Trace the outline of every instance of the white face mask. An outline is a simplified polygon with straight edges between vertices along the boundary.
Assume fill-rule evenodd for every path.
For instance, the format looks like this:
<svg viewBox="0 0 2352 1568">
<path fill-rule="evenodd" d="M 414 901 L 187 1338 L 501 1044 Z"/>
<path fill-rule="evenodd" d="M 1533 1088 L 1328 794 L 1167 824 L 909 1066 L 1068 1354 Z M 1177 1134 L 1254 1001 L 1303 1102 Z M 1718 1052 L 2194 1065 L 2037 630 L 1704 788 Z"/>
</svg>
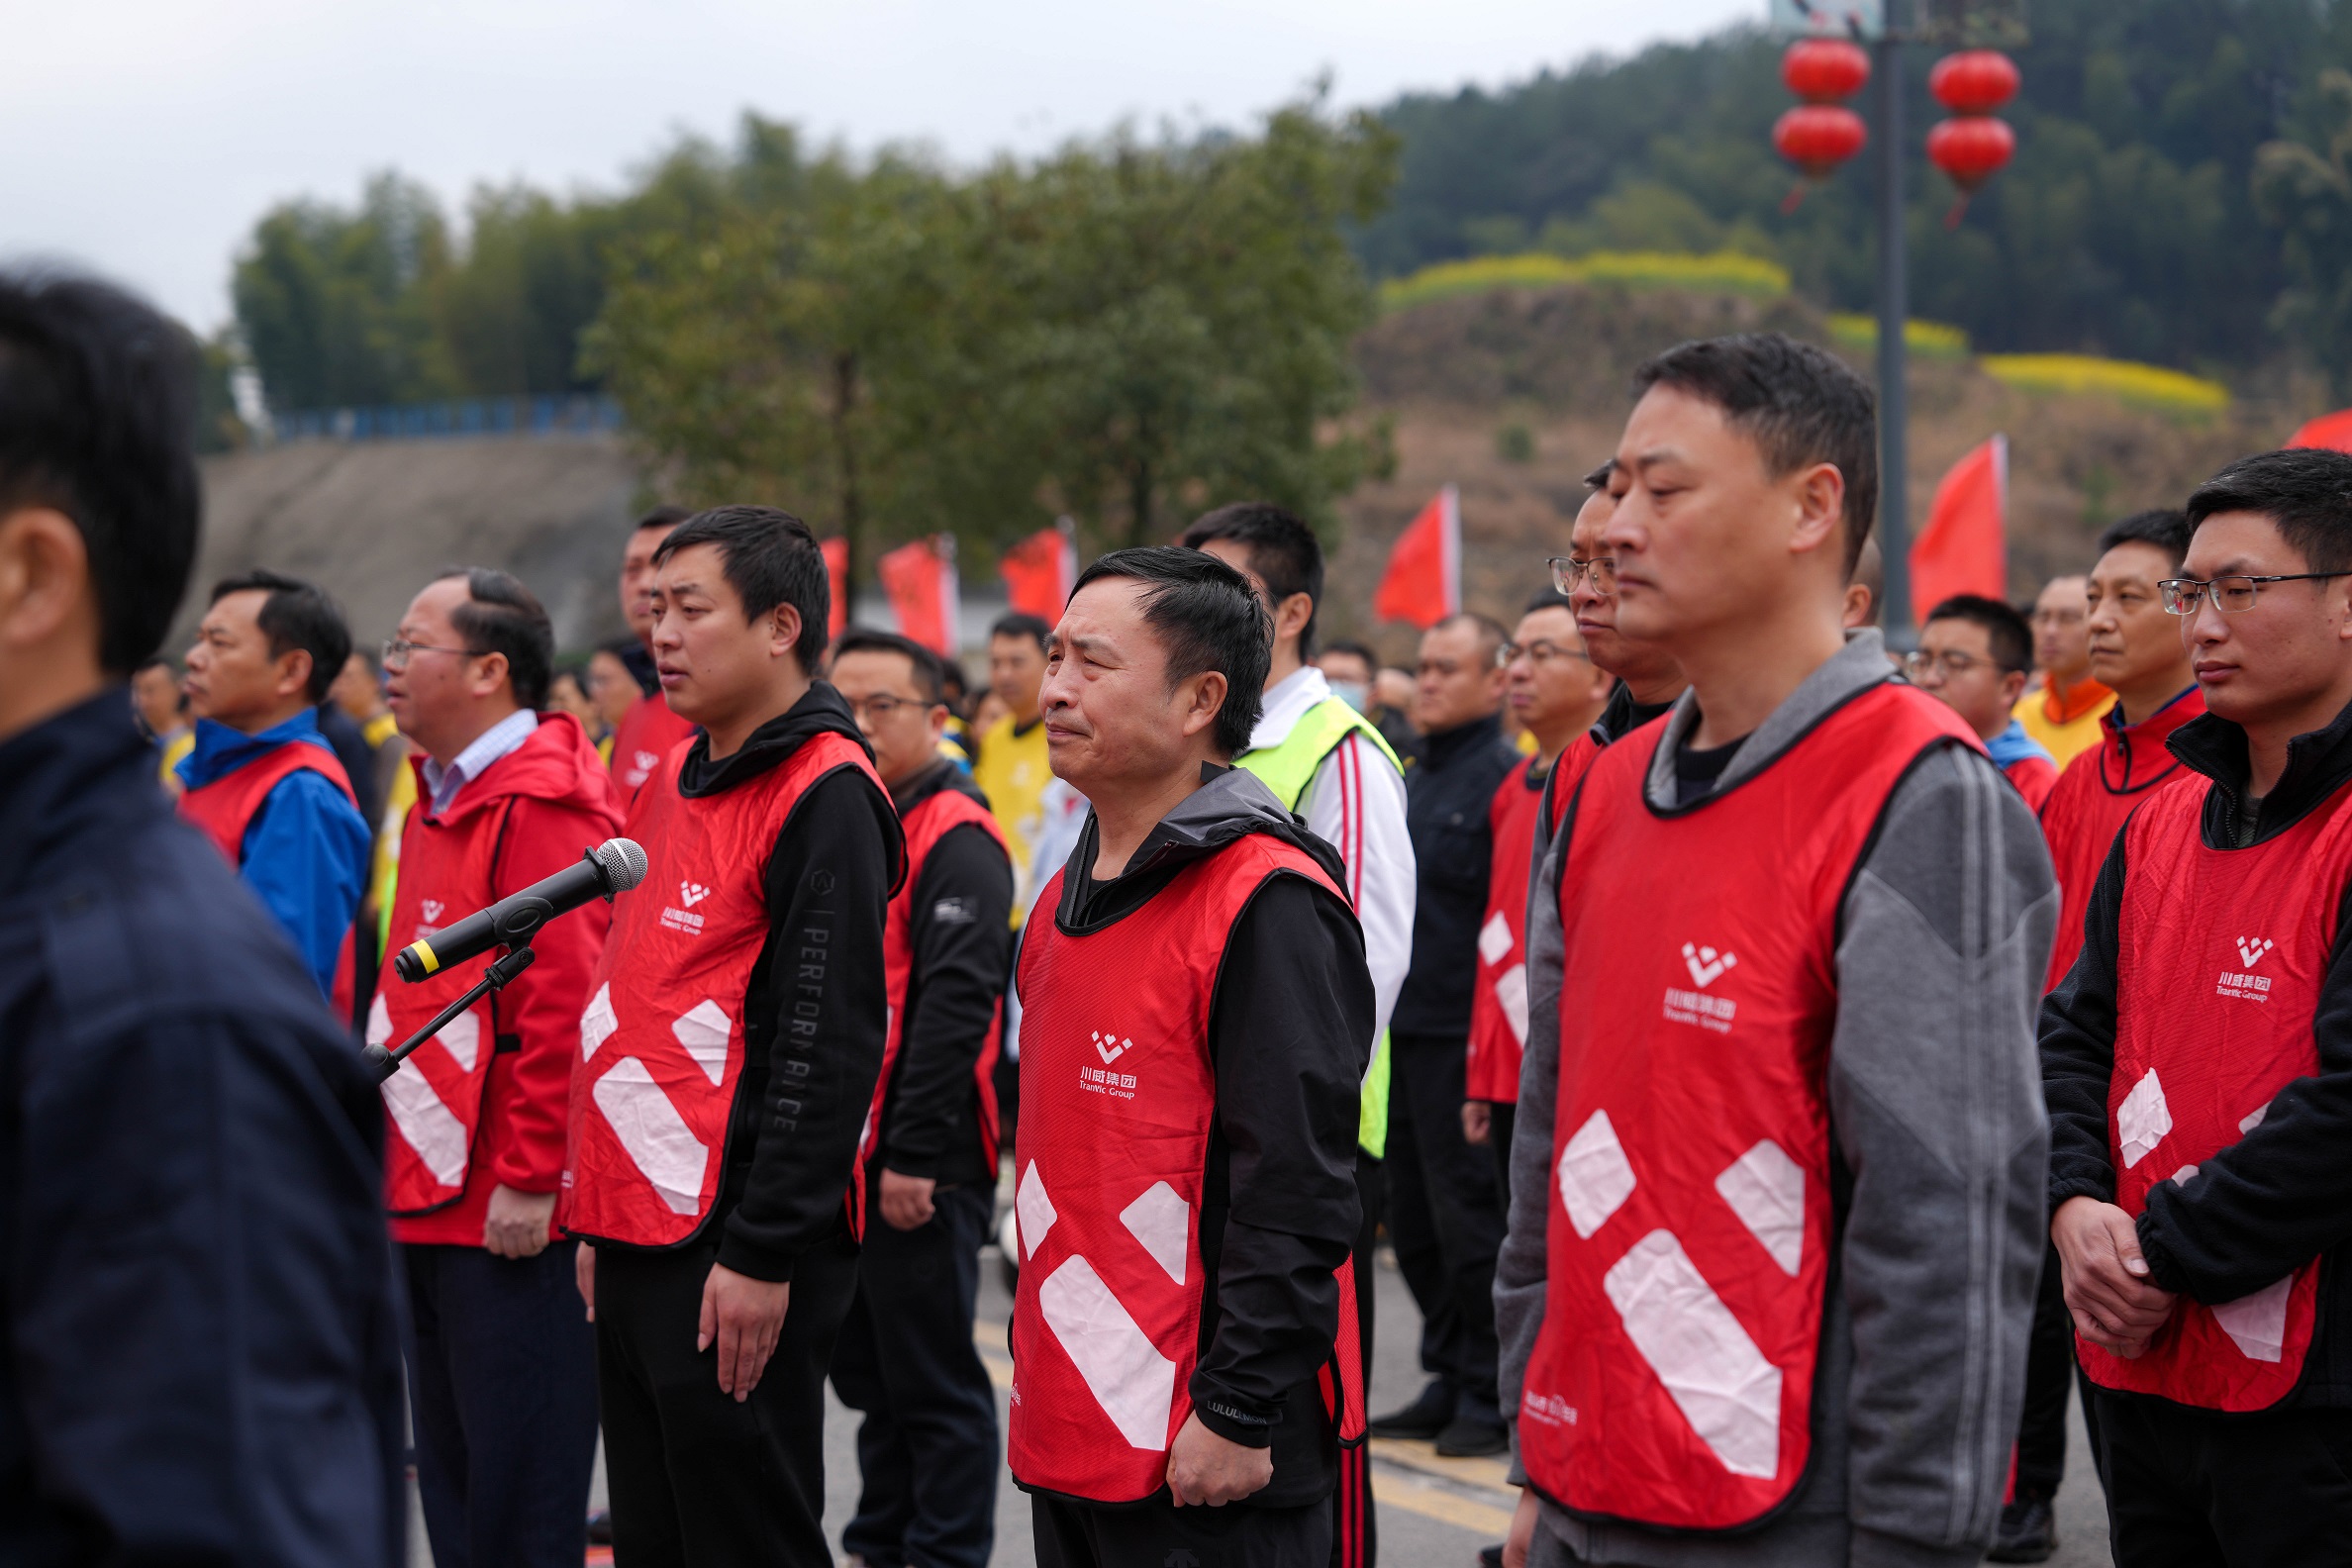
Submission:
<svg viewBox="0 0 2352 1568">
<path fill-rule="evenodd" d="M 1331 693 L 1360 714 L 1367 712 L 1371 694 L 1370 685 L 1363 683 L 1331 681 L 1329 685 Z"/>
</svg>

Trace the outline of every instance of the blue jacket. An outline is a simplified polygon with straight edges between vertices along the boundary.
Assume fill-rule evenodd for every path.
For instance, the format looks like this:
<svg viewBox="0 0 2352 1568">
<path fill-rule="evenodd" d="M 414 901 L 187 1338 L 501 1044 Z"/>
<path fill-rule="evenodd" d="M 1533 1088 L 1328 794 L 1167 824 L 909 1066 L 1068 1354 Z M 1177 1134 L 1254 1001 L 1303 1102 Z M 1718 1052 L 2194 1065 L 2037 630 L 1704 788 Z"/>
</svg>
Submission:
<svg viewBox="0 0 2352 1568">
<path fill-rule="evenodd" d="M 380 1099 L 292 949 L 208 842 L 170 814 L 120 686 L 0 743 L 0 1563 L 389 1567 L 406 1564 L 401 1367 L 390 1249 L 381 1209 Z"/>
<path fill-rule="evenodd" d="M 350 931 L 367 878 L 371 845 L 370 828 L 350 802 L 328 778 L 306 768 L 284 778 L 271 791 L 245 832 L 239 868 L 244 880 L 290 936 L 324 994 L 332 994 L 342 944 Z M 197 720 L 193 750 L 177 767 L 183 782 L 191 789 L 209 784 L 285 743 L 310 743 L 330 751 L 313 711 L 305 710 L 283 724 L 251 736 L 210 720 Z"/>
</svg>

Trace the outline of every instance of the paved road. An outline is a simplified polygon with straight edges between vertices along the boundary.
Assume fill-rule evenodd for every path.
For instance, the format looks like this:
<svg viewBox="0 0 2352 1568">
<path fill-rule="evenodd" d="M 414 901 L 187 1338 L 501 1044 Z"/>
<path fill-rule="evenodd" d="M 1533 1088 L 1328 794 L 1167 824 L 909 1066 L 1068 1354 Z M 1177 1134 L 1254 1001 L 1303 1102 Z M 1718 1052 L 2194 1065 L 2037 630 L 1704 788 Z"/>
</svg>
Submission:
<svg viewBox="0 0 2352 1568">
<path fill-rule="evenodd" d="M 1499 1460 L 1438 1460 L 1424 1444 L 1375 1443 L 1374 1482 L 1381 1560 L 1390 1568 L 1472 1568 L 1479 1545 L 1500 1540 L 1515 1500 Z M 1385 1263 L 1375 1275 L 1377 1321 L 1370 1403 L 1376 1412 L 1403 1404 L 1421 1385 L 1415 1350 L 1420 1318 L 1395 1268 Z M 2107 1568 L 2105 1514 L 2078 1418 L 2074 1420 L 2067 1479 L 2057 1502 L 2061 1546 L 2051 1568 Z M 854 1510 L 857 1480 L 854 1452 L 855 1417 L 829 1394 L 826 1432 L 828 1534 L 837 1543 L 840 1527 Z M 1012 1302 L 994 1249 L 986 1255 L 976 1336 L 998 1382 L 1000 1422 L 1011 1372 L 1003 1341 Z M 1034 1568 L 1027 1499 L 1000 1470 L 999 1537 L 992 1561 L 996 1568 Z M 420 1520 L 416 1521 L 413 1559 L 416 1568 L 431 1568 Z M 601 1458 L 595 1501 L 602 1502 Z M 588 1561 L 610 1561 L 598 1551 Z"/>
</svg>

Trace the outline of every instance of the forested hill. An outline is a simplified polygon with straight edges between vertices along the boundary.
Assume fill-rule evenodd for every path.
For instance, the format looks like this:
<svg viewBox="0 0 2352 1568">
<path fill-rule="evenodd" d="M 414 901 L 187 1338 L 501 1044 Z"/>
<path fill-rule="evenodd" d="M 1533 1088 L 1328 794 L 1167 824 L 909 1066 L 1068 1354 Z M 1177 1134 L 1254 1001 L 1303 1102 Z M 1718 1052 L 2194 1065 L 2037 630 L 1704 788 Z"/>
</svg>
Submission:
<svg viewBox="0 0 2352 1568">
<path fill-rule="evenodd" d="M 2006 113 L 2019 135 L 2016 162 L 1976 197 L 1956 231 L 1943 226 L 1955 192 L 1923 159 L 1924 131 L 1941 112 L 1924 91 L 1935 49 L 1911 49 L 1909 131 L 1913 315 L 1962 325 L 1981 349 L 2091 350 L 2243 377 L 2295 343 L 2344 384 L 2352 349 L 2352 79 L 2329 75 L 2352 66 L 2352 0 L 2029 0 L 2022 98 Z M 1770 125 L 1792 101 L 1777 77 L 1779 44 L 1741 28 L 1692 45 L 1659 46 L 1622 61 L 1598 60 L 1500 91 L 1406 97 L 1382 112 L 1403 142 L 1401 180 L 1388 211 L 1358 235 L 1359 254 L 1382 277 L 1467 254 L 1527 249 L 1749 249 L 1784 262 L 1802 292 L 1835 308 L 1868 308 L 1875 260 L 1865 157 L 1783 216 L 1793 176 L 1770 148 Z"/>
</svg>

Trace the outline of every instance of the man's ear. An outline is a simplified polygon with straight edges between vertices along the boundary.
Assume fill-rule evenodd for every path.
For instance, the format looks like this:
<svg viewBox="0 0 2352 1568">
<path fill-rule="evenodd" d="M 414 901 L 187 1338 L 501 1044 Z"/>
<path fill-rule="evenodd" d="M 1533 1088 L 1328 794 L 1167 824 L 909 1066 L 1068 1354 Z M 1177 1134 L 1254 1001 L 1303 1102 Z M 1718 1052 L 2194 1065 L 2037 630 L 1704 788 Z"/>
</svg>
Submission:
<svg viewBox="0 0 2352 1568">
<path fill-rule="evenodd" d="M 796 654 L 804 625 L 797 607 L 787 604 L 780 604 L 771 612 L 770 627 L 770 655 Z M 819 672 L 813 669 L 802 672 L 811 678 L 815 678 Z"/>
<path fill-rule="evenodd" d="M 1212 728 L 1221 712 L 1228 690 L 1225 676 L 1220 671 L 1208 670 L 1189 678 L 1183 685 L 1190 688 L 1189 699 L 1185 701 L 1181 733 L 1188 738 Z"/>
<path fill-rule="evenodd" d="M 276 692 L 281 696 L 306 695 L 313 671 L 313 657 L 309 650 L 295 647 L 274 660 L 277 670 Z"/>
<path fill-rule="evenodd" d="M 1832 462 L 1816 462 L 1799 471 L 1789 483 L 1796 510 L 1789 543 L 1793 550 L 1804 552 L 1823 548 L 1838 538 L 1846 486 L 1842 471 Z"/>
</svg>

